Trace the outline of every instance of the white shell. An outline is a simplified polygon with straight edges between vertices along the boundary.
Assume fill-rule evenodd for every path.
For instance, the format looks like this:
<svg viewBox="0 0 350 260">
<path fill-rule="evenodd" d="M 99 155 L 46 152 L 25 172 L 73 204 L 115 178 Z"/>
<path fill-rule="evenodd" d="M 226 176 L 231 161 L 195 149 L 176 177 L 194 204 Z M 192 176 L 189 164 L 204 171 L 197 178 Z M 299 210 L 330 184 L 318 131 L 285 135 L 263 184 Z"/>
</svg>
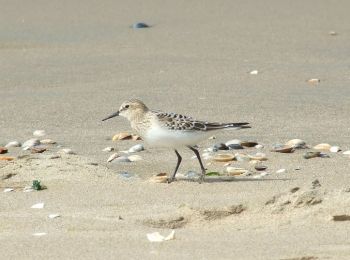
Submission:
<svg viewBox="0 0 350 260">
<path fill-rule="evenodd" d="M 346 151 L 344 151 L 343 154 L 346 155 L 350 155 L 350 150 Z"/>
<path fill-rule="evenodd" d="M 285 173 L 286 171 L 286 169 L 280 169 L 275 172 L 277 173 Z"/>
<path fill-rule="evenodd" d="M 112 159 L 112 163 L 121 162 L 130 162 L 129 158 L 125 156 L 120 156 L 118 157 L 113 160 Z"/>
<path fill-rule="evenodd" d="M 2 191 L 6 193 L 6 192 L 10 192 L 15 190 L 12 188 L 6 188 Z"/>
<path fill-rule="evenodd" d="M 44 232 L 37 232 L 39 233 L 34 233 L 31 235 L 36 236 L 43 236 L 48 234 Z"/>
<path fill-rule="evenodd" d="M 333 146 L 330 148 L 330 152 L 335 153 L 339 152 L 340 151 L 340 147 L 338 146 Z"/>
<path fill-rule="evenodd" d="M 143 151 L 144 149 L 143 145 L 142 144 L 138 144 L 133 146 L 128 150 L 129 153 L 133 153 Z"/>
<path fill-rule="evenodd" d="M 45 130 L 36 130 L 33 132 L 33 136 L 40 137 L 45 136 L 46 135 Z"/>
<path fill-rule="evenodd" d="M 44 144 L 56 144 L 56 142 L 50 139 L 44 139 L 39 141 L 41 142 L 39 143 Z"/>
<path fill-rule="evenodd" d="M 264 146 L 260 144 L 259 144 L 254 147 L 257 149 L 262 149 Z"/>
<path fill-rule="evenodd" d="M 30 139 L 24 142 L 22 145 L 23 150 L 27 150 L 31 148 L 40 144 L 40 141 L 38 139 L 32 138 L 34 139 Z"/>
<path fill-rule="evenodd" d="M 7 148 L 14 147 L 20 147 L 21 145 L 21 143 L 17 141 L 12 141 L 8 143 L 8 145 L 7 143 L 5 147 Z"/>
<path fill-rule="evenodd" d="M 320 144 L 319 144 L 313 147 L 313 149 L 320 150 L 329 151 L 331 147 L 331 145 L 326 143 L 322 143 Z"/>
<path fill-rule="evenodd" d="M 258 70 L 253 70 L 249 72 L 251 75 L 257 75 L 258 74 Z"/>
<path fill-rule="evenodd" d="M 112 161 L 120 156 L 118 153 L 113 153 L 112 156 L 111 154 L 107 160 L 107 162 L 111 162 Z"/>
<path fill-rule="evenodd" d="M 227 167 L 225 171 L 229 174 L 228 175 L 234 176 L 239 175 L 243 175 L 248 173 L 249 171 L 243 168 L 239 168 L 228 166 L 230 167 Z"/>
<path fill-rule="evenodd" d="M 127 158 L 132 162 L 143 160 L 143 158 L 139 155 L 131 155 L 127 157 Z"/>
<path fill-rule="evenodd" d="M 285 143 L 286 146 L 290 146 L 294 148 L 305 148 L 306 146 L 306 142 L 304 140 L 298 139 L 292 139 Z"/>
<path fill-rule="evenodd" d="M 170 234 L 169 235 L 165 237 L 161 235 L 160 234 L 159 232 L 149 233 L 147 235 L 148 240 L 151 242 L 161 242 L 169 240 L 173 240 L 175 237 L 175 230 L 172 230 Z"/>
<path fill-rule="evenodd" d="M 59 150 L 58 153 L 71 154 L 73 155 L 76 154 L 72 149 L 68 148 L 66 148 Z"/>
<path fill-rule="evenodd" d="M 33 205 L 30 207 L 33 209 L 40 209 L 44 208 L 44 203 L 38 203 Z"/>
<path fill-rule="evenodd" d="M 320 79 L 314 78 L 307 80 L 308 84 L 309 83 L 315 84 L 320 83 Z"/>
<path fill-rule="evenodd" d="M 52 219 L 60 217 L 60 215 L 58 214 L 51 214 L 47 217 L 51 219 Z"/>
<path fill-rule="evenodd" d="M 102 150 L 104 152 L 109 152 L 114 151 L 114 148 L 112 147 L 107 147 Z"/>
<path fill-rule="evenodd" d="M 234 144 L 241 145 L 242 141 L 237 139 L 232 139 L 234 140 L 230 140 L 225 143 L 226 146 L 228 146 L 232 144 Z"/>
</svg>

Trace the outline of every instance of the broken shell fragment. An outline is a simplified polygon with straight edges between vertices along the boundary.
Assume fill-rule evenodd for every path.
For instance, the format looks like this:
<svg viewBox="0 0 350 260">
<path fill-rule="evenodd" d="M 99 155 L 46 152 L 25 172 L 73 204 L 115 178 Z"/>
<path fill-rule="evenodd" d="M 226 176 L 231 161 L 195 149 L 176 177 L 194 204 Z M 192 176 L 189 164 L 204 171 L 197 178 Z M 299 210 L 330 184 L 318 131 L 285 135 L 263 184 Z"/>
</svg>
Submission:
<svg viewBox="0 0 350 260">
<path fill-rule="evenodd" d="M 113 136 L 112 141 L 125 140 L 132 139 L 132 135 L 126 132 L 122 132 Z"/>
<path fill-rule="evenodd" d="M 214 161 L 221 162 L 226 162 L 234 160 L 235 156 L 231 154 L 217 154 L 219 155 L 215 155 L 213 158 Z"/>
<path fill-rule="evenodd" d="M 107 160 L 107 162 L 111 162 L 112 161 L 120 156 L 118 153 L 114 153 L 110 156 L 109 157 Z"/>
<path fill-rule="evenodd" d="M 236 144 L 241 145 L 241 140 L 235 139 L 228 141 L 225 143 L 227 147 L 228 146 L 232 144 Z"/>
<path fill-rule="evenodd" d="M 256 149 L 260 149 L 264 148 L 264 146 L 260 144 L 259 144 L 255 146 Z"/>
<path fill-rule="evenodd" d="M 350 155 L 350 150 L 346 151 L 344 151 L 343 154 L 346 155 Z"/>
<path fill-rule="evenodd" d="M 2 156 L 1 158 L 0 156 L 0 161 L 11 161 L 15 159 L 15 157 L 6 157 Z"/>
<path fill-rule="evenodd" d="M 5 147 L 7 148 L 14 147 L 20 147 L 21 145 L 21 143 L 17 141 L 12 141 L 8 143 L 8 145 L 7 143 Z"/>
<path fill-rule="evenodd" d="M 286 171 L 286 169 L 280 169 L 275 172 L 279 174 L 281 173 L 285 173 Z"/>
<path fill-rule="evenodd" d="M 306 148 L 306 142 L 304 140 L 298 139 L 291 139 L 293 140 L 289 140 L 288 143 L 287 141 L 285 145 L 288 146 L 292 147 L 296 149 L 301 149 Z"/>
<path fill-rule="evenodd" d="M 165 237 L 159 234 L 159 232 L 156 232 L 147 234 L 147 237 L 150 242 L 161 242 L 169 240 L 173 240 L 175 237 L 175 230 L 172 230 L 170 234 L 169 235 Z"/>
<path fill-rule="evenodd" d="M 12 188 L 6 188 L 2 191 L 5 193 L 10 192 L 15 190 Z"/>
<path fill-rule="evenodd" d="M 331 145 L 326 143 L 322 143 L 320 144 L 319 144 L 313 147 L 313 149 L 327 151 L 329 151 L 331 147 Z"/>
<path fill-rule="evenodd" d="M 140 136 L 136 135 L 132 135 L 132 139 L 133 141 L 142 140 L 142 138 Z"/>
<path fill-rule="evenodd" d="M 321 156 L 321 152 L 315 151 L 308 151 L 310 152 L 306 152 L 303 156 L 305 159 L 309 159 L 319 157 Z"/>
<path fill-rule="evenodd" d="M 168 177 L 166 173 L 159 173 L 159 174 L 152 176 L 149 181 L 151 182 L 158 183 L 166 183 L 168 181 Z"/>
<path fill-rule="evenodd" d="M 40 209 L 44 208 L 44 203 L 38 203 L 33 205 L 30 207 L 33 209 Z"/>
<path fill-rule="evenodd" d="M 316 84 L 320 83 L 320 79 L 314 78 L 307 80 L 307 82 L 311 84 Z"/>
<path fill-rule="evenodd" d="M 331 151 L 329 152 L 336 153 L 338 152 L 341 151 L 340 147 L 338 146 L 332 146 L 329 150 Z"/>
<path fill-rule="evenodd" d="M 248 73 L 252 75 L 257 75 L 259 73 L 258 70 L 253 70 Z"/>
<path fill-rule="evenodd" d="M 248 147 L 254 147 L 259 144 L 257 142 L 247 141 L 242 141 L 241 144 L 241 146 Z"/>
<path fill-rule="evenodd" d="M 271 152 L 287 153 L 293 153 L 295 149 L 293 148 L 295 147 L 287 146 L 283 146 L 279 148 L 277 147 L 271 150 Z"/>
<path fill-rule="evenodd" d="M 225 171 L 227 174 L 227 175 L 232 176 L 244 175 L 250 172 L 246 169 L 242 168 L 238 168 L 229 166 L 229 167 L 226 168 Z"/>
<path fill-rule="evenodd" d="M 58 214 L 51 214 L 47 217 L 51 219 L 52 219 L 60 217 L 60 215 Z"/>
<path fill-rule="evenodd" d="M 0 154 L 4 154 L 8 152 L 8 149 L 4 147 L 0 147 Z"/>
</svg>

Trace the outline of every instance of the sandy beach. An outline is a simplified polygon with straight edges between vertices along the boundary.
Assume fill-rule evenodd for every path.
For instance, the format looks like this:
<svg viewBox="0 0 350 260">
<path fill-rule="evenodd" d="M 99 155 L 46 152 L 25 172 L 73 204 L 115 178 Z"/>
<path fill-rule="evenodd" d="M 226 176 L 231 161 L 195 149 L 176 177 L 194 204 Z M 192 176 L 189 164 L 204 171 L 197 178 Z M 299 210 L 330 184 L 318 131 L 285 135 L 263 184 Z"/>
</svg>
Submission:
<svg viewBox="0 0 350 260">
<path fill-rule="evenodd" d="M 46 144 L 44 153 L 33 153 L 20 147 L 10 147 L 1 157 L 14 157 L 12 161 L 0 160 L 0 251 L 3 259 L 277 259 L 285 260 L 350 259 L 350 155 L 342 153 L 350 150 L 350 47 L 350 1 L 304 1 L 257 0 L 239 1 L 53 1 L 12 1 L 2 4 L 0 20 L 0 148 L 15 140 L 23 143 L 31 138 L 55 140 L 56 144 Z M 233 160 L 231 166 L 247 169 L 249 174 L 238 176 L 210 176 L 202 185 L 186 175 L 189 171 L 200 173 L 199 164 L 188 149 L 179 150 L 183 156 L 179 180 L 171 184 L 150 182 L 151 177 L 160 173 L 172 174 L 176 163 L 176 156 L 172 150 L 150 147 L 141 140 L 111 141 L 114 135 L 121 132 L 133 133 L 127 120 L 118 117 L 102 123 L 103 118 L 119 109 L 122 101 L 137 97 L 154 109 L 185 114 L 201 120 L 225 122 L 249 122 L 252 128 L 236 131 L 225 131 L 199 144 L 201 154 L 214 145 L 234 139 L 258 142 L 262 148 L 210 152 L 211 157 L 203 161 L 210 172 L 225 173 L 226 164 L 213 161 L 212 157 L 220 153 L 253 155 L 263 152 L 267 160 L 258 163 L 268 167 L 263 176 L 251 162 Z M 144 145 L 145 150 L 137 153 L 143 160 L 132 162 L 107 162 L 109 155 L 127 150 L 138 143 Z M 292 139 L 303 139 L 308 147 L 289 153 L 271 152 L 275 144 L 283 144 Z M 321 151 L 324 157 L 305 159 L 304 154 L 321 142 L 340 147 L 340 152 Z M 175 239 L 162 242 L 150 242 L 146 235 L 155 231 L 165 236 L 175 229 Z M 46 190 L 23 192 L 24 187 L 32 185 L 33 180 L 40 180 Z M 146 22 L 151 28 L 134 29 L 130 26 L 137 22 Z M 33 131 L 45 129 L 45 136 L 33 137 Z M 37 203 L 45 203 L 42 209 L 30 208 Z M 114 152 L 103 152 L 104 147 L 114 147 Z M 59 214 L 57 218 L 49 218 L 49 214 Z M 75 154 L 61 152 L 67 148 Z"/>
</svg>

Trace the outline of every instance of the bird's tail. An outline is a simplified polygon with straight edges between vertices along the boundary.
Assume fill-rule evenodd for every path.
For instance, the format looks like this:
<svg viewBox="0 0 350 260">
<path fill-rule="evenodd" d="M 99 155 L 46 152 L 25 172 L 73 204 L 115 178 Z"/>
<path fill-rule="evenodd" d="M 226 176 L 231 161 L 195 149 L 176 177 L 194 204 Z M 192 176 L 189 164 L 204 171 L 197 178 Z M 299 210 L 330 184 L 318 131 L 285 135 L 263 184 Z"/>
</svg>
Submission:
<svg viewBox="0 0 350 260">
<path fill-rule="evenodd" d="M 207 130 L 211 130 L 228 129 L 236 129 L 251 128 L 251 127 L 247 125 L 250 123 L 245 122 L 243 123 L 212 123 L 207 125 Z"/>
</svg>

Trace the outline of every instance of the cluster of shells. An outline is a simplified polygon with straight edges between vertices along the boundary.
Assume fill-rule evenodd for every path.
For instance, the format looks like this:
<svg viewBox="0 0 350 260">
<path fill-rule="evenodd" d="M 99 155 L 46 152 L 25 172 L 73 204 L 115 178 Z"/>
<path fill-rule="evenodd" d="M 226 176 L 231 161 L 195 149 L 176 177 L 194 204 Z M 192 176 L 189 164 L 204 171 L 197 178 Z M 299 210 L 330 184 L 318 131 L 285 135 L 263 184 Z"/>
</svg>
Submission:
<svg viewBox="0 0 350 260">
<path fill-rule="evenodd" d="M 73 150 L 69 148 L 64 148 L 56 143 L 58 142 L 48 138 L 45 138 L 46 134 L 45 130 L 35 130 L 33 133 L 33 137 L 29 139 L 22 142 L 15 140 L 8 142 L 4 147 L 0 146 L 0 154 L 7 154 L 4 156 L 0 156 L 0 161 L 12 161 L 19 157 L 11 156 L 6 155 L 13 153 L 18 153 L 18 150 L 27 151 L 32 154 L 39 154 L 43 153 L 47 151 L 53 150 L 57 151 L 55 155 L 49 155 L 56 158 L 63 154 L 76 154 Z"/>
<path fill-rule="evenodd" d="M 130 162 L 134 162 L 139 161 L 144 159 L 140 156 L 141 155 L 135 154 L 144 150 L 144 146 L 141 144 L 137 144 L 127 149 L 129 150 L 115 152 L 108 157 L 107 162 L 110 163 Z M 126 132 L 122 132 L 117 134 L 112 137 L 112 141 L 117 142 L 115 141 L 129 140 L 138 141 L 136 140 L 141 140 L 141 136 L 131 134 Z M 115 147 L 107 147 L 102 150 L 104 152 L 111 152 L 115 151 Z"/>
</svg>

